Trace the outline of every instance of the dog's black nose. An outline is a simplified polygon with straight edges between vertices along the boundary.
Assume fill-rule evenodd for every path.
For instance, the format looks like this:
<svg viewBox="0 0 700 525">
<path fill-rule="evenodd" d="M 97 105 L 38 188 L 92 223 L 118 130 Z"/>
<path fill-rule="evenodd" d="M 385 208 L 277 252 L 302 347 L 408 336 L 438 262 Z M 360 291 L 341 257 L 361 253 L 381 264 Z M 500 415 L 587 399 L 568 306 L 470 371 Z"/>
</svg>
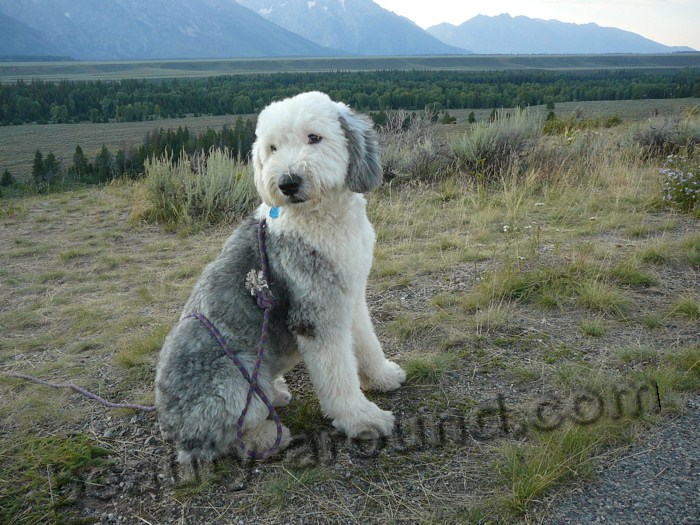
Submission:
<svg viewBox="0 0 700 525">
<path fill-rule="evenodd" d="M 302 178 L 298 175 L 294 173 L 287 172 L 282 175 L 278 182 L 278 186 L 281 192 L 286 196 L 293 196 L 298 192 L 302 182 Z"/>
</svg>

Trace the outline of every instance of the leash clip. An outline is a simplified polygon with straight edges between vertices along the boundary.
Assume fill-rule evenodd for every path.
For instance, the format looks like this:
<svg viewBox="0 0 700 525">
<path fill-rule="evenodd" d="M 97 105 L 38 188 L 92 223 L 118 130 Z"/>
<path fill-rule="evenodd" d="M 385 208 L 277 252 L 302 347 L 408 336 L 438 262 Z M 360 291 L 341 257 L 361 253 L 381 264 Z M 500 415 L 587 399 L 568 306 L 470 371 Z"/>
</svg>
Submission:
<svg viewBox="0 0 700 525">
<path fill-rule="evenodd" d="M 251 295 L 257 298 L 257 303 L 260 308 L 263 309 L 270 307 L 274 302 L 274 297 L 264 276 L 263 271 L 256 271 L 255 269 L 251 269 L 246 276 L 245 285 Z"/>
</svg>

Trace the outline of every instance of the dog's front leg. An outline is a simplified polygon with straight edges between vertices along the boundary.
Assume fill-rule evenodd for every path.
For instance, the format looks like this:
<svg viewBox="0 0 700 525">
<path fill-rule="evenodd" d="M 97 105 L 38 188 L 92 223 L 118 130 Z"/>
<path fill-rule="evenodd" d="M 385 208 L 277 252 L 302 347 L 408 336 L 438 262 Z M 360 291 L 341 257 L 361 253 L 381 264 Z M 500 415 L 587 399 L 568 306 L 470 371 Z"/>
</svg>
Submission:
<svg viewBox="0 0 700 525">
<path fill-rule="evenodd" d="M 299 349 L 307 368 L 324 413 L 333 420 L 333 425 L 351 438 L 371 438 L 390 435 L 394 424 L 394 417 L 391 412 L 380 409 L 376 404 L 366 399 L 360 388 L 357 360 L 353 352 L 352 337 L 348 325 L 346 329 L 319 334 L 312 338 L 302 336 L 298 338 Z"/>
<path fill-rule="evenodd" d="M 361 297 L 356 301 L 353 318 L 353 340 L 354 352 L 358 362 L 362 389 L 385 392 L 396 389 L 405 381 L 406 375 L 403 369 L 397 364 L 386 359 L 374 330 L 365 298 Z"/>
</svg>

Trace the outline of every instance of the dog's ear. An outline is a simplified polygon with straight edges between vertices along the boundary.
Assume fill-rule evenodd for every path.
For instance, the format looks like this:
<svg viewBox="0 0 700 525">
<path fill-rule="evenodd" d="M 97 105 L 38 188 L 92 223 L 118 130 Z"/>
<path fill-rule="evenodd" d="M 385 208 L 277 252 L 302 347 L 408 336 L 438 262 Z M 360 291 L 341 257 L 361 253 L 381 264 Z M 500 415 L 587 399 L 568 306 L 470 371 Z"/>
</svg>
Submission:
<svg viewBox="0 0 700 525">
<path fill-rule="evenodd" d="M 378 142 L 372 121 L 368 117 L 356 113 L 342 103 L 338 103 L 340 125 L 346 136 L 349 154 L 349 164 L 347 176 L 347 183 L 350 190 L 357 193 L 364 193 L 381 184 L 382 180 L 382 172 Z"/>
</svg>

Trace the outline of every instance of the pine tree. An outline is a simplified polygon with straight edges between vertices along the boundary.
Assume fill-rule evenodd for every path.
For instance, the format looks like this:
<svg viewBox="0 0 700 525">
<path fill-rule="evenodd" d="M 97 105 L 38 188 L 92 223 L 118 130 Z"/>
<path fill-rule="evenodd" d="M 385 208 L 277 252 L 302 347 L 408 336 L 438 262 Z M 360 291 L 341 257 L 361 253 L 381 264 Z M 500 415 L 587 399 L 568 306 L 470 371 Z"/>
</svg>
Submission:
<svg viewBox="0 0 700 525">
<path fill-rule="evenodd" d="M 73 165 L 72 170 L 75 174 L 77 180 L 81 180 L 87 176 L 87 160 L 83 152 L 81 147 L 77 144 L 73 157 Z"/>
<path fill-rule="evenodd" d="M 32 176 L 35 183 L 39 184 L 45 182 L 45 167 L 42 154 L 39 149 L 37 149 L 34 158 L 32 166 Z"/>
<path fill-rule="evenodd" d="M 114 177 L 121 177 L 125 174 L 127 167 L 126 155 L 122 149 L 119 149 L 115 156 Z"/>
<path fill-rule="evenodd" d="M 45 181 L 50 184 L 54 181 L 59 174 L 60 170 L 60 164 L 55 155 L 51 150 L 47 155 L 44 161 L 44 173 Z"/>
<path fill-rule="evenodd" d="M 5 169 L 4 173 L 0 179 L 0 186 L 4 186 L 5 187 L 13 185 L 16 181 L 16 180 L 13 175 L 12 175 L 8 169 Z"/>
<path fill-rule="evenodd" d="M 102 182 L 107 181 L 113 177 L 113 167 L 112 156 L 107 147 L 103 145 L 95 160 L 95 169 L 97 173 L 97 181 Z"/>
</svg>

